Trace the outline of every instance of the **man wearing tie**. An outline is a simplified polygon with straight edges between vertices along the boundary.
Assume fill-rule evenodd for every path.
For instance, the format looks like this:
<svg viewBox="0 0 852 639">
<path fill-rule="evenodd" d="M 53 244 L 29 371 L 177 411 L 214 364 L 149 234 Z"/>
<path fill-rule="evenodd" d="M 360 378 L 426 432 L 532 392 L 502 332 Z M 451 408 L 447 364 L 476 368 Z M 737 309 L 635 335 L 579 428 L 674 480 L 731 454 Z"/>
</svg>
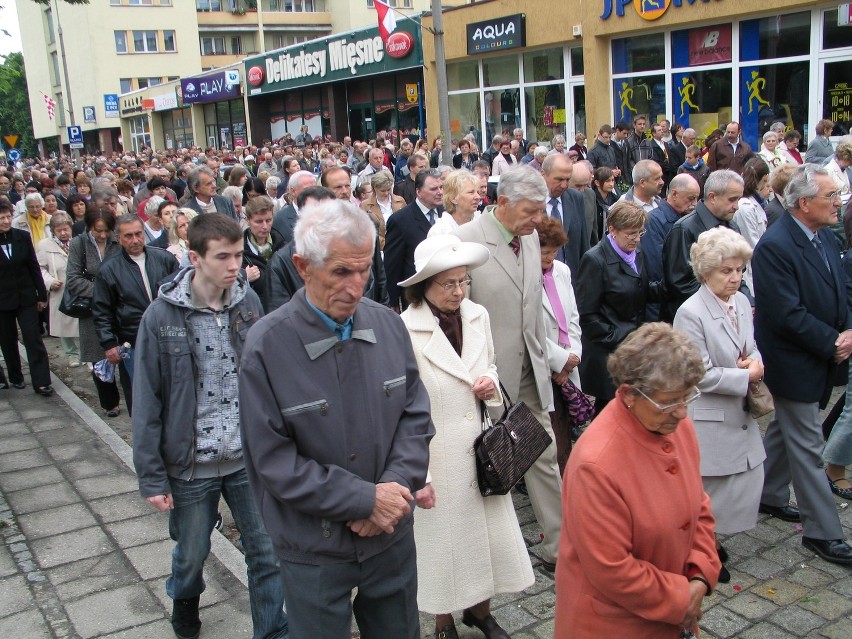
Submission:
<svg viewBox="0 0 852 639">
<path fill-rule="evenodd" d="M 418 173 L 415 179 L 415 188 L 416 198 L 411 204 L 393 213 L 387 220 L 384 254 L 384 262 L 391 307 L 398 312 L 407 308 L 402 289 L 397 284 L 415 274 L 414 251 L 418 244 L 427 237 L 428 232 L 443 212 L 443 188 L 438 170 L 433 169 L 423 170 Z"/>
<path fill-rule="evenodd" d="M 801 521 L 803 529 L 802 544 L 827 561 L 840 564 L 852 564 L 852 548 L 847 543 L 821 459 L 823 443 L 819 411 L 828 401 L 836 377 L 847 377 L 838 367 L 844 368 L 852 350 L 852 312 L 850 308 L 850 286 L 845 277 L 836 240 L 827 227 L 837 223 L 841 199 L 833 180 L 824 168 L 807 163 L 797 169 L 784 192 L 784 204 L 789 213 L 768 229 L 756 246 L 752 262 L 757 299 L 755 321 L 755 336 L 765 364 L 765 381 L 775 401 L 775 415 L 768 427 L 764 441 L 767 457 L 764 463 L 765 474 L 760 510 L 784 521 Z M 799 509 L 789 506 L 791 480 L 795 491 Z"/>
<path fill-rule="evenodd" d="M 453 231 L 461 240 L 483 244 L 491 251 L 492 258 L 475 272 L 469 289 L 471 300 L 484 306 L 489 313 L 497 363 L 503 385 L 512 401 L 523 401 L 552 438 L 548 408 L 552 403 L 552 390 L 549 365 L 545 351 L 546 337 L 542 299 L 541 253 L 536 228 L 544 215 L 548 189 L 541 175 L 532 168 L 522 166 L 503 174 L 498 187 L 496 207 L 490 208 L 479 217 Z M 552 442 L 524 476 L 534 513 L 543 530 L 545 540 L 532 552 L 539 557 L 543 570 L 554 573 L 561 525 L 561 478 L 556 458 L 556 446 Z M 566 156 L 554 154 L 546 160 L 564 160 L 570 163 Z M 582 220 L 582 197 L 574 191 L 581 203 L 579 209 Z M 562 192 L 568 186 L 566 177 Z"/>
<path fill-rule="evenodd" d="M 568 265 L 572 273 L 576 273 L 579 267 L 580 258 L 591 247 L 585 214 L 585 203 L 581 192 L 569 188 L 573 170 L 573 163 L 567 155 L 553 154 L 547 156 L 543 162 L 541 171 L 548 189 L 548 195 L 545 214 L 560 220 L 569 239 L 568 243 L 560 249 L 556 259 Z"/>
</svg>

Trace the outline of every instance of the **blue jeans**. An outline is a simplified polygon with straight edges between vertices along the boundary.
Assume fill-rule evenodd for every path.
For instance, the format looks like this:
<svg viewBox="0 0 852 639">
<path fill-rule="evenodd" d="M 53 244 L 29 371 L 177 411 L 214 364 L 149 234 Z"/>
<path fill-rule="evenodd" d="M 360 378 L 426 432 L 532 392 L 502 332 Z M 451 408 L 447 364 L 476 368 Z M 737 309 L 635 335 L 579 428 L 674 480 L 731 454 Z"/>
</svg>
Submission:
<svg viewBox="0 0 852 639">
<path fill-rule="evenodd" d="M 172 573 L 166 583 L 167 594 L 173 599 L 189 599 L 198 596 L 204 591 L 203 566 L 211 547 L 210 537 L 216 521 L 220 496 L 224 497 L 240 531 L 245 552 L 253 626 L 253 639 L 286 639 L 288 635 L 287 617 L 283 610 L 283 598 L 279 562 L 252 495 L 245 470 L 241 470 L 227 476 L 189 481 L 169 478 L 175 508 L 170 513 L 169 528 L 171 537 L 176 543 L 172 558 Z"/>
<path fill-rule="evenodd" d="M 847 466 L 852 465 L 852 366 L 850 366 L 850 373 L 846 391 L 845 404 L 842 412 L 831 432 L 822 452 L 822 458 L 825 463 L 840 466 Z"/>
</svg>

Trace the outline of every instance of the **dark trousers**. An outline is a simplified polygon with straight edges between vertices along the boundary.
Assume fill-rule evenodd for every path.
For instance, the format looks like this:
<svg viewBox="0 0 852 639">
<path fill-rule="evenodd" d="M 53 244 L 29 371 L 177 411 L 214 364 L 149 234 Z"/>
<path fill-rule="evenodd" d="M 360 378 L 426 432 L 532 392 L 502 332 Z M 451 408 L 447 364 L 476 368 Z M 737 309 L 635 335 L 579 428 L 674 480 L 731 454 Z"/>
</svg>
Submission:
<svg viewBox="0 0 852 639">
<path fill-rule="evenodd" d="M 99 379 L 93 371 L 92 377 L 98 396 L 101 408 L 108 411 L 119 406 L 120 398 L 116 381 L 110 382 L 105 382 Z M 120 380 L 125 401 L 128 410 L 128 414 L 132 416 L 132 382 L 131 377 L 128 373 L 122 360 L 116 373 L 116 378 Z"/>
<path fill-rule="evenodd" d="M 562 393 L 561 387 L 551 381 L 553 392 L 554 408 L 555 410 L 549 413 L 557 451 L 557 462 L 559 466 L 560 475 L 564 475 L 564 471 L 572 448 L 571 430 L 574 425 L 568 412 L 566 403 Z"/>
<path fill-rule="evenodd" d="M 34 388 L 51 385 L 51 379 L 47 352 L 40 334 L 38 315 L 35 305 L 22 307 L 8 311 L 0 311 L 0 345 L 8 370 L 9 381 L 13 383 L 23 383 L 24 379 L 21 364 L 17 340 L 18 336 L 17 327 L 19 326 L 23 343 L 26 350 L 32 384 Z"/>
<path fill-rule="evenodd" d="M 416 556 L 413 530 L 409 530 L 405 536 L 385 551 L 362 562 L 324 564 L 319 566 L 281 561 L 282 583 L 291 639 L 349 639 L 353 611 L 363 639 L 420 639 L 420 629 L 416 598 L 417 592 Z M 353 588 L 359 589 L 355 599 L 351 600 Z"/>
</svg>

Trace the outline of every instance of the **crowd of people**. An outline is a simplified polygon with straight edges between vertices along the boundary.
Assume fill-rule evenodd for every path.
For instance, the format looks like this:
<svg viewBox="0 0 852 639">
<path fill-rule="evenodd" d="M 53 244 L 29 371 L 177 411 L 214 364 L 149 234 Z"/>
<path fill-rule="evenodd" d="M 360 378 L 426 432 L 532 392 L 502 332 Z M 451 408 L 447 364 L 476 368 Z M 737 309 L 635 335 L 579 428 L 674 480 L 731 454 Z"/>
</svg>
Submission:
<svg viewBox="0 0 852 639">
<path fill-rule="evenodd" d="M 380 137 L 373 141 L 288 140 L 221 151 L 199 148 L 27 162 L 0 175 L 0 345 L 9 375 L 0 375 L 0 388 L 25 387 L 17 345 L 19 328 L 35 393 L 52 395 L 44 333 L 59 338 L 70 367 L 88 366 L 106 416 L 118 416 L 122 395 L 133 422 L 133 451 L 141 495 L 168 514 L 174 548 L 166 591 L 174 601 L 172 625 L 178 639 L 199 636 L 203 572 L 221 497 L 230 505 L 246 553 L 254 638 L 348 637 L 353 613 L 364 638 L 420 637 L 418 610 L 434 615 L 436 639 L 458 638 L 454 615 L 492 639 L 510 637 L 490 612 L 493 597 L 530 587 L 538 568 L 557 580 L 555 638 L 678 637 L 697 631 L 703 599 L 730 577 L 725 538 L 757 525 L 758 513 L 803 524 L 802 544 L 830 563 L 852 564 L 833 495 L 852 499 L 846 468 L 852 461 L 852 405 L 836 406 L 834 424 L 818 421 L 834 386 L 846 383 L 852 344 L 852 213 L 849 209 L 852 136 L 830 141 L 833 122 L 821 121 L 806 151 L 799 133 L 774 123 L 754 151 L 734 121 L 700 141 L 696 131 L 641 117 L 600 127 L 591 145 L 580 132 L 570 148 L 563 136 L 536 143 L 518 129 L 496 136 L 481 150 L 472 135 L 451 142 L 446 165 L 442 143 Z M 552 440 L 515 489 L 528 493 L 543 539 L 527 552 L 509 494 L 483 496 L 477 478 L 473 441 L 505 408 L 521 401 Z M 765 436 L 757 425 L 759 399 L 775 406 Z"/>
</svg>

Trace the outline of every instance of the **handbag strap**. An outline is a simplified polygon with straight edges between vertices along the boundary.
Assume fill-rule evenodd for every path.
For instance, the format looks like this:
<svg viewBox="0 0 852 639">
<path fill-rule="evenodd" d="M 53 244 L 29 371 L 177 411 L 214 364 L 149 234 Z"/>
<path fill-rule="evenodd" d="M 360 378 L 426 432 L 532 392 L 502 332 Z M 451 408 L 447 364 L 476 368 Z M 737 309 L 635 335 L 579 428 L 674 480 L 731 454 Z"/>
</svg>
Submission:
<svg viewBox="0 0 852 639">
<path fill-rule="evenodd" d="M 492 421 L 486 405 L 483 400 L 479 399 L 479 404 L 481 412 L 481 429 L 483 432 L 494 426 Z"/>
<path fill-rule="evenodd" d="M 500 380 L 499 385 L 502 395 L 504 408 L 508 410 L 510 408 L 514 405 L 503 384 Z"/>
</svg>

